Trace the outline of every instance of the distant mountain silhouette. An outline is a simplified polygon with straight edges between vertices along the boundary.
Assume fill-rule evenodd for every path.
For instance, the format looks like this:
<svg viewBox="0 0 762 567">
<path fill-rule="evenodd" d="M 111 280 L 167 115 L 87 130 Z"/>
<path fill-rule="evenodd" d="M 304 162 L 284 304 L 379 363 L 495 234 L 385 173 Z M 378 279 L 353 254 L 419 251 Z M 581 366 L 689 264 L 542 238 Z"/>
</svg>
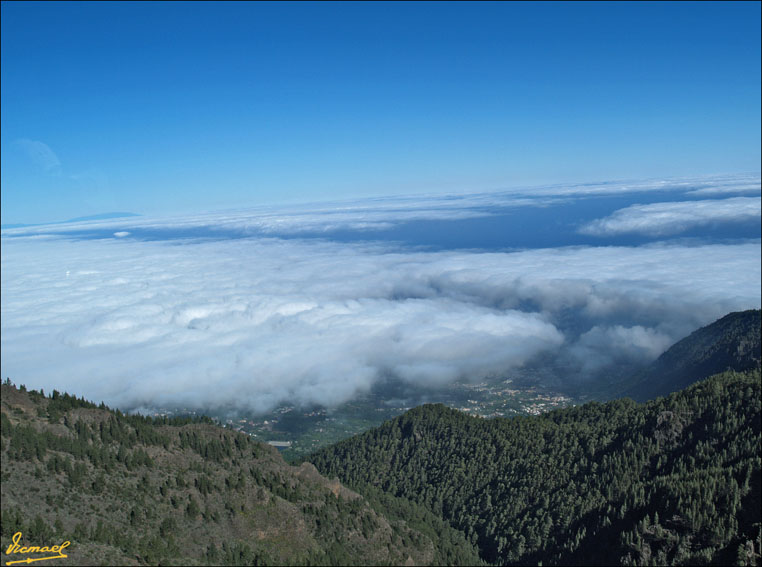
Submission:
<svg viewBox="0 0 762 567">
<path fill-rule="evenodd" d="M 709 325 L 697 330 L 671 347 L 649 366 L 621 384 L 616 397 L 626 396 L 638 401 L 644 401 L 675 392 L 711 375 L 728 370 L 742 371 L 760 367 L 761 354 L 761 320 L 762 312 L 758 310 L 749 310 L 731 313 Z"/>
<path fill-rule="evenodd" d="M 141 216 L 141 215 L 135 213 L 127 212 L 108 212 L 99 214 L 79 217 L 74 218 L 61 222 L 78 222 L 96 220 L 104 220 L 116 218 L 128 217 Z"/>
<path fill-rule="evenodd" d="M 0 229 L 7 229 L 18 228 L 56 224 L 63 224 L 68 223 L 101 220 L 105 220 L 119 218 L 141 216 L 140 214 L 128 212 L 107 212 L 107 213 L 78 217 L 61 221 L 57 221 L 46 223 L 39 223 L 21 224 L 17 223 L 0 225 Z"/>
</svg>

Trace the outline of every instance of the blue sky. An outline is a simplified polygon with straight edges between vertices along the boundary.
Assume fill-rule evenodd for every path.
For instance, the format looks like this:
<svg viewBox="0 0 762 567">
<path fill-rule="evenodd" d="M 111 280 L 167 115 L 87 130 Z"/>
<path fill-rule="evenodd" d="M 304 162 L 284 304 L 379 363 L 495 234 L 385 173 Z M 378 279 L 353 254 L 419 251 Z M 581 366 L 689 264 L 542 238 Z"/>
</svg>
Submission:
<svg viewBox="0 0 762 567">
<path fill-rule="evenodd" d="M 2 3 L 2 223 L 46 222 L 111 211 L 164 214 L 274 203 L 413 193 L 454 193 L 553 183 L 749 172 L 760 170 L 760 3 L 362 3 Z"/>
</svg>

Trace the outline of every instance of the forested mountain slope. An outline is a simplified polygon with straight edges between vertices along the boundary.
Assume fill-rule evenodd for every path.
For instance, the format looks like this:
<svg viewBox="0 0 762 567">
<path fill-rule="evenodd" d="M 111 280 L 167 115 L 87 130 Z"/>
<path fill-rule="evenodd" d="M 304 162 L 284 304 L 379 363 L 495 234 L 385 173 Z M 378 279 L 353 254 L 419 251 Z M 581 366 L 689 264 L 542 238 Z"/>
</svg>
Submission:
<svg viewBox="0 0 762 567">
<path fill-rule="evenodd" d="M 248 436 L 220 428 L 206 420 L 167 420 L 128 416 L 55 391 L 50 397 L 4 384 L 1 391 L 2 505 L 2 550 L 7 550 L 13 533 L 23 531 L 25 545 L 53 545 L 70 539 L 69 564 L 87 565 L 164 564 L 186 565 L 341 564 L 467 564 L 480 561 L 474 548 L 457 532 L 422 507 L 383 495 L 375 495 L 371 501 L 318 474 L 312 465 L 288 466 L 274 448 L 251 441 Z"/>
<path fill-rule="evenodd" d="M 625 398 L 607 403 L 592 403 L 531 417 L 481 419 L 438 405 L 420 406 L 378 428 L 320 451 L 309 458 L 324 475 L 336 476 L 359 492 L 376 489 L 420 503 L 464 532 L 477 544 L 484 559 L 492 563 L 507 564 L 754 564 L 760 561 L 760 373 L 758 369 L 744 373 L 729 372 L 711 377 L 677 393 L 642 405 Z"/>
<path fill-rule="evenodd" d="M 730 313 L 711 324 L 697 330 L 668 349 L 659 358 L 646 368 L 616 387 L 613 397 L 630 397 L 638 401 L 645 401 L 680 390 L 701 379 L 728 370 L 743 371 L 759 367 L 762 356 L 762 313 L 759 309 Z"/>
</svg>

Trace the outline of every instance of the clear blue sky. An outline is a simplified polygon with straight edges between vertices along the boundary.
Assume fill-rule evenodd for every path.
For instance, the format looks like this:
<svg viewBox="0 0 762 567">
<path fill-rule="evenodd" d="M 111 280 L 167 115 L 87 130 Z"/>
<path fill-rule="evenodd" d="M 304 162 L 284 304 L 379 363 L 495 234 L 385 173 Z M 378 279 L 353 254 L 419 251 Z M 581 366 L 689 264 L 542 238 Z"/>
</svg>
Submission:
<svg viewBox="0 0 762 567">
<path fill-rule="evenodd" d="M 2 2 L 2 223 L 43 222 L 115 210 L 150 214 L 208 210 L 280 201 L 313 200 L 404 193 L 474 191 L 546 183 L 760 171 L 760 3 L 399 3 L 62 3 Z"/>
</svg>

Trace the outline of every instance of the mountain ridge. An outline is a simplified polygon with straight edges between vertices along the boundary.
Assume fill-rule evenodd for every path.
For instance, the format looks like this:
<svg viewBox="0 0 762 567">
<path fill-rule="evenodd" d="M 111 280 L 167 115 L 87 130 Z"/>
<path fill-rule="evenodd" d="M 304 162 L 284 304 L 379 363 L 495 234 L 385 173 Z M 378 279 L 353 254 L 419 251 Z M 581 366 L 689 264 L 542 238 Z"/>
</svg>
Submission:
<svg viewBox="0 0 762 567">
<path fill-rule="evenodd" d="M 761 358 L 762 311 L 757 309 L 730 313 L 710 324 L 698 329 L 672 346 L 647 367 L 614 387 L 612 397 L 630 397 L 638 401 L 645 401 L 677 391 L 711 375 L 728 370 L 743 371 L 759 367 Z"/>
</svg>

